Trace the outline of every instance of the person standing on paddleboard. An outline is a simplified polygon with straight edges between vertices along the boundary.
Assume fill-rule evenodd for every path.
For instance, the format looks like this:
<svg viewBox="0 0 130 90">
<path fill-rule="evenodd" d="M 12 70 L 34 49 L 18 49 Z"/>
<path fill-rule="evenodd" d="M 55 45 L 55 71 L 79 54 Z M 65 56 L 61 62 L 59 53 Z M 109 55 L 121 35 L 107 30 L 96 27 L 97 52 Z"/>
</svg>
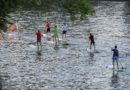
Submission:
<svg viewBox="0 0 130 90">
<path fill-rule="evenodd" d="M 56 27 L 58 26 L 56 24 L 53 30 L 52 29 L 53 36 L 53 40 L 56 44 L 58 38 L 58 42 L 59 40 L 59 36 L 58 35 L 60 30 Z"/>
<path fill-rule="evenodd" d="M 51 23 L 47 20 L 45 23 L 45 25 L 46 31 L 45 31 L 47 35 L 47 39 L 49 39 L 49 34 L 51 31 Z"/>
<path fill-rule="evenodd" d="M 66 34 L 68 30 L 68 28 L 66 24 L 64 23 L 61 28 L 62 30 L 62 39 L 65 38 L 66 38 Z"/>
<path fill-rule="evenodd" d="M 92 45 L 93 45 L 95 50 L 95 43 L 94 36 L 91 32 L 89 35 L 90 48 L 90 50 Z"/>
<path fill-rule="evenodd" d="M 112 60 L 113 64 L 113 68 L 115 68 L 115 63 L 116 61 L 117 69 L 119 69 L 118 62 L 119 56 L 119 52 L 116 45 L 115 44 L 115 48 L 111 50 L 113 51 L 113 57 L 112 58 L 113 62 Z"/>
<path fill-rule="evenodd" d="M 51 25 L 49 21 L 46 21 L 45 24 L 46 29 L 46 33 L 49 33 L 51 30 Z"/>
<path fill-rule="evenodd" d="M 39 30 L 36 32 L 37 40 L 37 46 L 39 49 L 38 45 L 39 47 L 39 43 L 42 48 L 42 44 L 41 40 L 43 36 L 41 32 Z"/>
</svg>

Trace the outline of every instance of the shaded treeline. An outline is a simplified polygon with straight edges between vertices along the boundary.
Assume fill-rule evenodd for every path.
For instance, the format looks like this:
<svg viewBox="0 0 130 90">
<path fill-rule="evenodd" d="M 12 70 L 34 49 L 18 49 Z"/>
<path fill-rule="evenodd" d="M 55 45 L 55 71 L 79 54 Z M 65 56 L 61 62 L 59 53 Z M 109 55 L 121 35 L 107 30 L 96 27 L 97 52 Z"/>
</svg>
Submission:
<svg viewBox="0 0 130 90">
<path fill-rule="evenodd" d="M 0 5 L 0 9 L 2 13 L 0 13 L 0 17 L 4 17 L 8 15 L 9 13 L 19 9 L 29 9 L 29 10 L 31 9 L 40 10 L 44 12 L 53 11 L 59 11 L 61 13 L 68 13 L 72 16 L 76 15 L 77 13 L 81 14 L 82 17 L 88 14 L 90 14 L 90 13 L 92 10 L 93 9 L 91 4 L 90 0 L 1 0 Z"/>
<path fill-rule="evenodd" d="M 61 13 L 65 15 L 66 14 L 71 16 L 71 20 L 75 20 L 76 19 L 76 15 L 78 14 L 80 15 L 80 19 L 82 19 L 86 18 L 86 15 L 91 14 L 94 10 L 90 1 L 91 0 L 1 0 L 0 3 L 0 12 L 1 10 L 0 17 L 0 29 L 3 30 L 3 28 L 6 32 L 5 28 L 6 30 L 7 25 L 5 25 L 9 22 L 6 19 L 6 17 L 9 17 L 9 13 L 14 12 L 18 10 L 40 10 L 42 12 L 48 12 L 55 11 Z"/>
</svg>

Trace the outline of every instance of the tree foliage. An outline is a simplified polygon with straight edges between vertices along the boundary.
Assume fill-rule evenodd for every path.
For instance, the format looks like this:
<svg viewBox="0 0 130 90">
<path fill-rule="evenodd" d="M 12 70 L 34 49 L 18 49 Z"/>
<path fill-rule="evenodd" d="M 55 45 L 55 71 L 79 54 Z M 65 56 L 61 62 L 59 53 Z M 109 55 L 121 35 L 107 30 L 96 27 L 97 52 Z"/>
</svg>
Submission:
<svg viewBox="0 0 130 90">
<path fill-rule="evenodd" d="M 0 17 L 0 22 L 2 22 L 4 17 L 8 16 L 9 13 L 15 11 L 19 9 L 23 9 L 21 10 L 27 9 L 32 10 L 30 9 L 40 10 L 46 12 L 55 11 L 66 14 L 66 13 L 69 14 L 70 14 L 72 20 L 74 20 L 76 15 L 79 14 L 80 14 L 81 17 L 79 18 L 84 19 L 87 14 L 91 14 L 91 13 L 93 10 L 90 0 L 1 0 L 0 3 L 0 12 L 1 10 Z"/>
<path fill-rule="evenodd" d="M 0 13 L 0 17 L 3 17 L 8 15 L 8 13 L 13 12 L 15 10 L 20 8 L 25 9 L 36 9 L 46 11 L 50 11 L 54 10 L 66 13 L 69 13 L 71 15 L 76 15 L 78 13 L 82 15 L 83 16 L 90 13 L 93 10 L 91 4 L 90 0 L 1 0 L 0 3 L 0 9 L 2 13 Z"/>
</svg>

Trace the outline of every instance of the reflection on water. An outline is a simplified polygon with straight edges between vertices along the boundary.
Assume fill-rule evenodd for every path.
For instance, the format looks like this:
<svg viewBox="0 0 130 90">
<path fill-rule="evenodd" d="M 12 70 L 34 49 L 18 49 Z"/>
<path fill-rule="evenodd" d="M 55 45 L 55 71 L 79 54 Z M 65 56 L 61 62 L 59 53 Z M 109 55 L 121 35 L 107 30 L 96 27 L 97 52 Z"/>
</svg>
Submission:
<svg viewBox="0 0 130 90">
<path fill-rule="evenodd" d="M 41 59 L 42 53 L 42 49 L 40 50 L 38 49 L 37 51 L 36 60 L 41 61 L 42 61 L 42 57 Z"/>
<path fill-rule="evenodd" d="M 90 60 L 94 60 L 94 53 L 89 52 L 91 53 L 89 53 L 90 57 Z"/>
<path fill-rule="evenodd" d="M 58 44 L 57 42 L 54 46 L 54 49 L 57 51 L 60 49 Z"/>
<path fill-rule="evenodd" d="M 95 63 L 96 62 L 94 56 L 95 56 L 93 52 L 89 52 L 89 57 L 88 64 L 91 66 L 93 66 Z"/>
<path fill-rule="evenodd" d="M 0 90 L 2 90 L 2 79 L 0 75 Z"/>
<path fill-rule="evenodd" d="M 37 55 L 40 56 L 42 55 L 42 50 L 37 50 Z"/>
<path fill-rule="evenodd" d="M 119 80 L 120 82 L 119 78 L 120 79 L 118 75 L 118 71 L 113 70 L 112 76 L 111 79 L 111 87 L 116 88 L 120 87 L 120 83 Z"/>
</svg>

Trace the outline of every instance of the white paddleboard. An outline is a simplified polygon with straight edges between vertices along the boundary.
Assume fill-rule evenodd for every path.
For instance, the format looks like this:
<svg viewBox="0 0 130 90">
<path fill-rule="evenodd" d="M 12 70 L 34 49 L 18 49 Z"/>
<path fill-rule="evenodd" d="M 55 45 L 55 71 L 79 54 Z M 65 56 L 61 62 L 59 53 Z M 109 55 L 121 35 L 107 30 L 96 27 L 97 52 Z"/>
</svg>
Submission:
<svg viewBox="0 0 130 90">
<path fill-rule="evenodd" d="M 43 34 L 43 37 L 47 37 L 47 35 L 45 34 Z"/>
<path fill-rule="evenodd" d="M 37 48 L 37 46 L 33 45 L 29 45 L 29 47 L 33 49 Z"/>
<path fill-rule="evenodd" d="M 100 50 L 87 48 L 87 51 L 91 53 L 100 53 Z"/>
<path fill-rule="evenodd" d="M 30 51 L 36 51 L 37 50 L 37 46 L 33 45 L 29 45 L 29 47 L 25 48 L 25 50 Z"/>
<path fill-rule="evenodd" d="M 87 47 L 87 51 L 91 53 L 94 53 L 95 51 L 95 50 L 88 48 Z"/>
<path fill-rule="evenodd" d="M 114 71 L 117 71 L 121 72 L 125 70 L 127 68 L 125 67 L 121 67 L 120 65 L 118 70 L 117 67 L 113 68 L 113 65 L 109 65 L 107 66 L 106 67 L 106 68 L 111 69 Z"/>
<path fill-rule="evenodd" d="M 47 43 L 54 44 L 54 41 L 47 41 Z"/>
</svg>

